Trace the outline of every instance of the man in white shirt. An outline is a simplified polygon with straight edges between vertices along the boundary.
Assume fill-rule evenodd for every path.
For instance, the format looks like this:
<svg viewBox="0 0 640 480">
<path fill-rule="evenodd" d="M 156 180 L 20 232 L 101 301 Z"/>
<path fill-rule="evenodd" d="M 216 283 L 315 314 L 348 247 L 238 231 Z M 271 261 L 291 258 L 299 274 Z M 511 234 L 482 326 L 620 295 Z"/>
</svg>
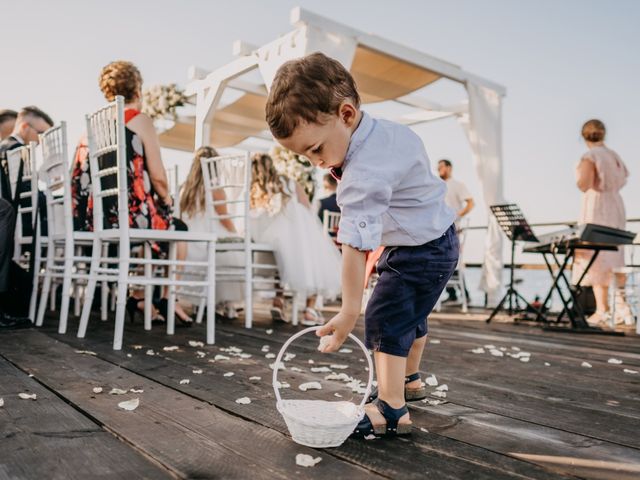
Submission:
<svg viewBox="0 0 640 480">
<path fill-rule="evenodd" d="M 457 216 L 456 223 L 457 228 L 461 229 L 460 220 L 474 208 L 474 201 L 468 189 L 465 184 L 452 178 L 452 162 L 446 159 L 443 159 L 438 162 L 438 172 L 441 179 L 446 182 L 447 190 L 444 201 L 450 208 L 454 210 Z M 444 302 L 458 302 L 456 287 L 448 286 L 446 290 L 449 296 Z M 462 259 L 463 252 L 461 243 L 460 248 L 460 263 Z M 468 296 L 465 286 L 465 294 Z"/>
<path fill-rule="evenodd" d="M 452 178 L 452 164 L 448 159 L 443 159 L 438 162 L 438 172 L 441 179 L 444 180 L 447 186 L 447 192 L 445 198 L 445 203 L 456 212 L 458 221 L 472 210 L 475 205 L 474 201 L 465 184 Z"/>
</svg>

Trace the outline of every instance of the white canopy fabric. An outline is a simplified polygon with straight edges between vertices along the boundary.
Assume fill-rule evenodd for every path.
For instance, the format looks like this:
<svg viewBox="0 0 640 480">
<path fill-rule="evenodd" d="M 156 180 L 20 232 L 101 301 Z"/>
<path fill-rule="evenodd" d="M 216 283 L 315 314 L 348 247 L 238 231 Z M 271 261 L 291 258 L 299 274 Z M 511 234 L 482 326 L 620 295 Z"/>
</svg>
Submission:
<svg viewBox="0 0 640 480">
<path fill-rule="evenodd" d="M 354 76 L 364 103 L 391 101 L 413 108 L 414 112 L 392 119 L 411 126 L 451 115 L 457 116 L 467 132 L 473 153 L 475 165 L 483 190 L 484 202 L 488 205 L 503 202 L 501 115 L 501 98 L 506 93 L 504 87 L 465 71 L 460 67 L 407 47 L 351 28 L 296 7 L 291 13 L 291 20 L 294 30 L 259 48 L 252 49 L 228 64 L 208 74 L 193 74 L 186 93 L 196 96 L 196 114 L 194 119 L 181 119 L 174 127 L 160 134 L 161 145 L 189 150 L 205 145 L 221 147 L 234 146 L 248 138 L 271 139 L 264 117 L 266 93 L 279 66 L 289 60 L 320 51 L 340 61 Z M 481 287 L 493 299 L 498 295 L 501 284 L 502 264 L 501 254 L 502 240 L 496 223 L 490 217 Z M 468 96 L 468 104 L 444 106 L 411 93 L 441 79 L 445 79 L 465 85 Z M 241 93 L 232 102 L 222 106 L 221 98 L 227 88 Z M 260 74 L 261 83 L 257 84 L 244 81 L 242 77 L 257 70 Z"/>
</svg>

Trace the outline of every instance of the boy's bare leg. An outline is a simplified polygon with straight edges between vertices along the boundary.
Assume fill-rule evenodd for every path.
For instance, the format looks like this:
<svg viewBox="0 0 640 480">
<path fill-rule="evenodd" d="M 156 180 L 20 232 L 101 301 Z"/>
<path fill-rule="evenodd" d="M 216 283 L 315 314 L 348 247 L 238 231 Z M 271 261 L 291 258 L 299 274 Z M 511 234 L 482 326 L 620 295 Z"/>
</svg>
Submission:
<svg viewBox="0 0 640 480">
<path fill-rule="evenodd" d="M 405 376 L 418 372 L 420 368 L 420 364 L 427 339 L 427 335 L 415 339 L 409 353 L 406 364 Z M 408 383 L 405 386 L 410 389 L 417 389 L 421 387 L 421 379 L 416 380 Z"/>
<path fill-rule="evenodd" d="M 406 358 L 379 352 L 374 352 L 374 357 L 377 375 L 379 398 L 383 400 L 393 408 L 397 409 L 405 405 L 404 390 L 404 380 L 407 363 Z M 374 404 L 366 404 L 365 410 L 373 425 L 382 425 L 387 422 Z M 410 423 L 409 418 L 409 412 L 399 419 L 399 423 Z"/>
</svg>

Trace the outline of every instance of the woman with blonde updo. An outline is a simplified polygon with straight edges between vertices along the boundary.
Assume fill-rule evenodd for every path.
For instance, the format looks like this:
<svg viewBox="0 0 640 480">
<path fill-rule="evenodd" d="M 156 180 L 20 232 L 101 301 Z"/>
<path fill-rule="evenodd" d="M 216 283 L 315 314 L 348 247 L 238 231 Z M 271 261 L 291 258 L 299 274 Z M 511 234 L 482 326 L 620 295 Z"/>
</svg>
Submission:
<svg viewBox="0 0 640 480">
<path fill-rule="evenodd" d="M 187 230 L 186 224 L 172 216 L 172 198 L 169 191 L 166 171 L 162 161 L 159 140 L 151 118 L 141 112 L 142 102 L 142 78 L 139 70 L 133 63 L 126 61 L 114 61 L 102 68 L 99 78 L 99 86 L 106 100 L 110 102 L 117 96 L 124 96 L 127 170 L 129 223 L 130 228 L 166 230 Z M 87 191 L 90 187 L 90 180 L 86 145 L 81 141 L 76 153 L 72 174 L 72 189 L 74 200 L 74 218 L 77 226 L 91 228 L 91 222 L 86 220 L 92 218 L 93 200 Z M 117 225 L 118 219 L 117 203 L 108 204 L 105 200 L 104 211 L 106 225 Z M 144 309 L 144 304 L 139 296 L 128 298 L 127 309 L 132 321 L 137 310 Z M 167 318 L 167 291 L 160 298 L 154 301 L 154 305 L 162 317 Z M 190 325 L 192 321 L 180 306 L 176 304 L 176 317 L 181 325 Z M 177 257 L 183 260 L 186 256 L 186 244 L 178 243 Z M 162 254 L 163 246 L 153 242 L 154 251 Z M 86 211 L 80 211 L 78 205 L 86 205 Z"/>
<path fill-rule="evenodd" d="M 629 173 L 620 156 L 604 144 L 606 132 L 605 125 L 599 120 L 593 119 L 586 122 L 582 128 L 582 136 L 589 150 L 582 157 L 576 169 L 577 186 L 583 192 L 581 210 L 578 223 L 592 223 L 620 229 L 625 229 L 626 218 L 624 202 L 619 192 L 625 184 Z M 596 311 L 588 320 L 591 325 L 606 323 L 608 309 L 608 289 L 613 269 L 625 266 L 623 246 L 616 251 L 601 251 L 581 284 L 593 287 L 596 304 Z M 584 250 L 576 250 L 572 276 L 575 284 L 579 279 L 590 260 L 593 252 Z M 624 320 L 625 316 L 630 315 L 629 308 L 623 298 L 618 298 L 616 317 L 618 323 Z"/>
<path fill-rule="evenodd" d="M 289 289 L 308 299 L 301 324 L 308 325 L 322 324 L 324 319 L 315 309 L 316 295 L 320 294 L 328 298 L 333 298 L 340 292 L 341 278 L 341 256 L 333 241 L 322 233 L 322 225 L 313 211 L 303 188 L 296 182 L 278 174 L 270 156 L 266 154 L 255 154 L 252 160 L 252 181 L 250 194 L 251 208 L 251 235 L 256 242 L 270 244 L 274 249 L 281 283 Z M 278 296 L 274 301 L 272 316 L 275 320 L 284 320 L 282 296 Z"/>
</svg>

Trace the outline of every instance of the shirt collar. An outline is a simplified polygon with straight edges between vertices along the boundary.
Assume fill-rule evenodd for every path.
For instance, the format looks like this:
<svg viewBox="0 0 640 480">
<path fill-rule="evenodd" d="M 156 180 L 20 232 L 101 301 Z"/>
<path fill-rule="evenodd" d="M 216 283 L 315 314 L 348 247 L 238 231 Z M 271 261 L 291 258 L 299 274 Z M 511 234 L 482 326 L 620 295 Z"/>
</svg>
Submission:
<svg viewBox="0 0 640 480">
<path fill-rule="evenodd" d="M 353 133 L 351 137 L 348 149 L 343 163 L 341 167 L 344 169 L 347 163 L 360 148 L 366 140 L 373 129 L 375 122 L 367 113 L 363 111 L 359 125 Z"/>
<path fill-rule="evenodd" d="M 17 134 L 12 134 L 8 137 L 14 139 L 19 143 L 22 145 L 26 145 L 25 141 Z"/>
</svg>

